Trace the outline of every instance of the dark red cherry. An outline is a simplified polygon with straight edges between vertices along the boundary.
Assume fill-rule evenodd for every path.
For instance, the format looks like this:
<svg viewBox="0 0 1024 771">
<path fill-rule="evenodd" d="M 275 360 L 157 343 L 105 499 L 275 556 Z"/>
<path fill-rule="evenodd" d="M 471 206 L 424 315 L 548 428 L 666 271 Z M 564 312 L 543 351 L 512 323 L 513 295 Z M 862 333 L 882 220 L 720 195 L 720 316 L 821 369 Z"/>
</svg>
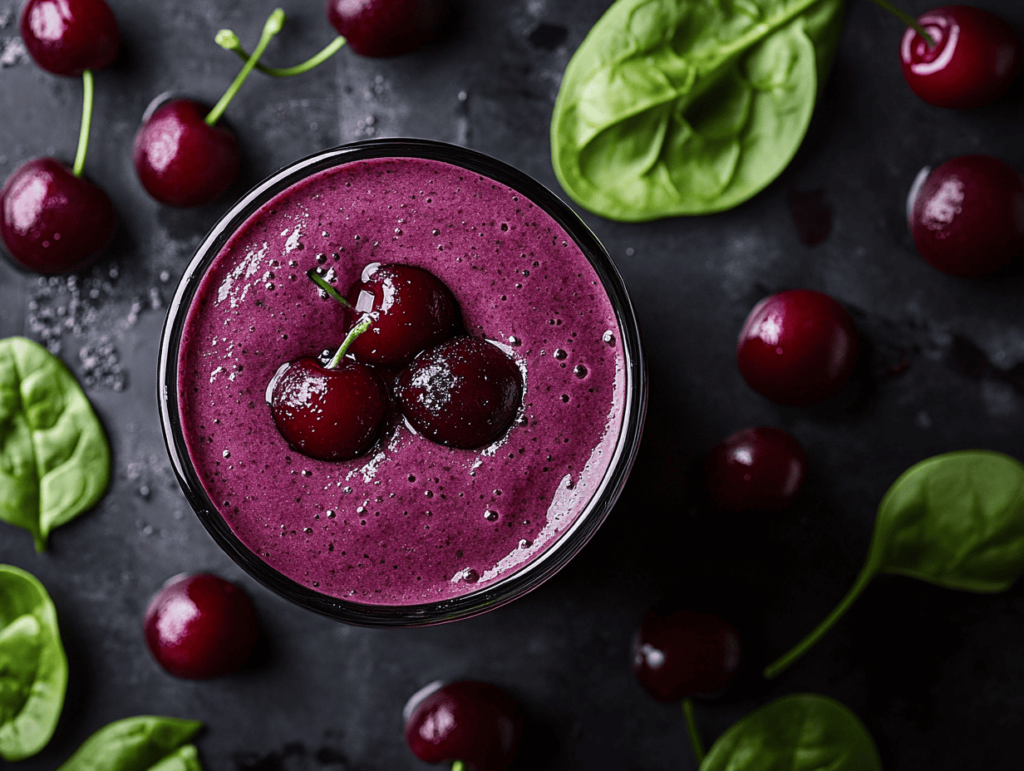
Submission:
<svg viewBox="0 0 1024 771">
<path fill-rule="evenodd" d="M 251 601 L 241 588 L 217 576 L 209 574 L 182 575 L 169 579 L 153 598 L 145 615 L 144 630 L 147 645 L 159 665 L 174 676 L 189 679 L 205 679 L 231 673 L 241 668 L 248 658 L 259 634 L 258 620 Z"/>
<path fill-rule="evenodd" d="M 753 427 L 731 435 L 714 447 L 707 456 L 705 464 L 706 488 L 711 501 L 719 510 L 732 512 L 781 510 L 793 502 L 800 490 L 806 473 L 807 460 L 805 451 L 792 436 L 781 429 L 772 427 Z"/>
<path fill-rule="evenodd" d="M 24 268 L 43 274 L 58 274 L 79 270 L 89 265 L 112 240 L 116 229 L 116 218 L 110 200 L 102 189 L 82 178 L 76 177 L 68 167 L 53 158 L 38 158 L 25 163 L 9 177 L 0 193 L 0 236 L 11 257 Z"/>
<path fill-rule="evenodd" d="M 835 394 L 845 385 L 855 365 L 859 348 L 859 338 L 851 318 L 844 308 L 828 295 L 810 290 L 789 290 L 767 297 L 757 304 L 747 318 L 740 333 L 737 345 L 738 364 L 742 376 L 754 390 L 777 403 L 795 406 L 808 406 Z"/>
<path fill-rule="evenodd" d="M 408 265 L 371 263 L 364 268 L 361 278 L 349 290 L 347 299 L 360 316 L 369 315 L 373 320 L 372 328 L 352 342 L 350 351 L 356 359 L 373 364 L 393 367 L 404 366 L 418 353 L 453 336 L 460 327 L 461 322 L 459 306 L 448 287 L 438 278 L 426 270 Z"/>
<path fill-rule="evenodd" d="M 651 611 L 647 614 L 634 640 L 633 671 L 642 686 L 656 699 L 663 702 L 677 701 L 689 697 L 710 697 L 723 695 L 737 679 L 741 663 L 741 640 L 738 632 L 728 623 L 715 615 L 684 610 L 663 613 Z"/>
<path fill-rule="evenodd" d="M 502 436 L 513 423 L 520 405 L 523 387 L 522 375 L 516 363 L 498 347 L 483 339 L 460 335 L 419 354 L 400 375 L 395 385 L 395 397 L 404 416 L 417 431 L 429 439 L 455 448 L 470 449 L 487 445 Z"/>
<path fill-rule="evenodd" d="M 1000 18 L 982 9 L 961 5 L 953 5 L 934 9 L 916 19 L 936 44 L 933 48 L 912 28 L 907 28 L 901 41 L 900 56 L 904 77 L 912 89 L 922 100 L 939 107 L 960 108 L 977 107 L 991 102 L 1006 92 L 1020 69 L 1022 58 L 1020 40 L 1012 27 Z"/>
<path fill-rule="evenodd" d="M 193 100 L 176 99 L 162 104 L 143 123 L 134 140 L 133 157 L 136 172 L 144 188 L 156 200 L 169 206 L 188 207 L 210 203 L 225 192 L 237 175 L 240 167 L 240 157 L 236 139 L 231 131 L 219 125 L 210 126 L 204 120 L 209 110 Z"/>
<path fill-rule="evenodd" d="M 348 46 L 357 54 L 370 57 L 389 57 L 412 51 L 432 40 L 439 30 L 449 0 L 328 0 L 326 6 L 328 21 L 346 40 Z"/>
<path fill-rule="evenodd" d="M 490 684 L 468 681 L 460 681 L 443 685 L 434 684 L 414 695 L 406 709 L 405 737 L 408 745 L 417 758 L 425 762 L 462 761 L 467 771 L 505 771 L 512 763 L 521 733 L 522 721 L 516 703 L 506 692 Z"/>
<path fill-rule="evenodd" d="M 966 277 L 982 276 L 1004 268 L 1024 251 L 1024 179 L 1013 169 L 1001 161 L 987 156 L 973 155 L 951 159 L 929 173 L 925 169 L 915 183 L 908 200 L 909 226 L 918 250 L 927 262 L 943 272 Z"/>
<path fill-rule="evenodd" d="M 120 31 L 114 14 L 104 0 L 29 0 L 24 7 L 20 21 L 20 31 L 27 50 L 38 66 L 51 73 L 66 76 L 79 76 L 86 70 L 98 70 L 111 64 L 116 57 L 120 46 Z"/>
<path fill-rule="evenodd" d="M 267 399 L 274 420 L 280 433 L 293 448 L 309 457 L 329 461 L 349 460 L 366 453 L 375 441 L 388 411 L 388 399 L 385 385 L 377 373 L 368 366 L 349 360 L 343 360 L 334 368 L 327 368 L 313 357 L 304 357 L 281 366 L 268 386 Z"/>
</svg>

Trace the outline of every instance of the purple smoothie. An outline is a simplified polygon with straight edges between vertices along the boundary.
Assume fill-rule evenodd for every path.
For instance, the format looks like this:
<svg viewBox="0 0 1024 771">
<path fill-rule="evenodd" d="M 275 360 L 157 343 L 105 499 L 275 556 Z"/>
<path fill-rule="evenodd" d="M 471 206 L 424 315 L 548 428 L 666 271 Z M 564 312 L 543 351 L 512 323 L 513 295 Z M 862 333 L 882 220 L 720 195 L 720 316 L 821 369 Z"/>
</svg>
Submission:
<svg viewBox="0 0 1024 771">
<path fill-rule="evenodd" d="M 626 403 L 626 373 L 616 314 L 593 267 L 574 241 L 546 212 L 509 187 L 458 166 L 418 158 L 383 158 L 351 162 L 313 175 L 274 197 L 236 231 L 206 271 L 189 310 L 179 348 L 178 379 L 180 413 L 189 457 L 212 503 L 241 542 L 271 567 L 300 584 L 328 596 L 371 605 L 409 605 L 439 601 L 482 589 L 538 559 L 570 528 L 605 483 L 605 475 L 615 456 Z M 413 264 L 431 271 L 450 287 L 461 306 L 466 331 L 500 344 L 524 372 L 525 389 L 520 419 L 501 440 L 481 450 L 457 450 L 434 444 L 395 418 L 371 454 L 342 464 L 315 461 L 291 449 L 277 431 L 265 400 L 266 387 L 282 362 L 336 348 L 346 333 L 346 313 L 334 300 L 323 298 L 304 272 L 320 264 L 343 294 L 369 263 Z"/>
</svg>

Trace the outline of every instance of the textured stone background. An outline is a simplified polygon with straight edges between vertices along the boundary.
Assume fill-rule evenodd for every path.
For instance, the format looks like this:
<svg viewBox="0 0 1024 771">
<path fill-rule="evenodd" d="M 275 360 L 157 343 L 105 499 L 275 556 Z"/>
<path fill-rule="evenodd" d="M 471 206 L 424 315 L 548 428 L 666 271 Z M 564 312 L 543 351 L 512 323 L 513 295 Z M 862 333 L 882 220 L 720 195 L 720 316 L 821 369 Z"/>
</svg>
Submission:
<svg viewBox="0 0 1024 771">
<path fill-rule="evenodd" d="M 87 174 L 109 192 L 122 219 L 117 243 L 93 273 L 43 282 L 0 261 L 0 336 L 22 334 L 51 343 L 84 383 L 113 440 L 113 487 L 97 509 L 54 534 L 50 553 L 36 556 L 27 535 L 2 525 L 0 559 L 39 575 L 55 599 L 72 669 L 67 703 L 54 739 L 43 754 L 15 766 L 26 771 L 54 769 L 94 730 L 115 719 L 145 712 L 199 718 L 208 725 L 197 743 L 209 771 L 420 769 L 401 738 L 403 702 L 436 677 L 487 679 L 513 691 L 530 716 L 519 769 L 694 769 L 680 710 L 652 702 L 629 673 L 629 640 L 647 607 L 672 600 L 730 615 L 748 636 L 752 675 L 733 699 L 698 705 L 698 720 L 707 743 L 755 706 L 783 693 L 814 690 L 840 699 L 863 717 L 888 769 L 1017 769 L 1024 752 L 1024 586 L 994 597 L 957 593 L 901 578 L 879 577 L 834 631 L 798 665 L 770 685 L 755 677 L 760 664 L 786 650 L 834 606 L 861 567 L 877 501 L 904 468 L 937 452 L 980 446 L 1024 457 L 1024 275 L 969 282 L 939 274 L 918 258 L 904 222 L 904 197 L 918 169 L 967 152 L 992 153 L 1024 171 L 1024 80 L 995 106 L 958 113 L 931 107 L 914 98 L 899 73 L 896 50 L 903 27 L 866 0 L 851 0 L 838 57 L 808 135 L 794 162 L 768 190 L 729 213 L 639 225 L 617 224 L 580 212 L 617 261 L 639 311 L 649 352 L 651 381 L 648 427 L 635 471 L 611 519 L 570 566 L 535 593 L 497 612 L 445 627 L 404 632 L 350 628 L 293 607 L 251 581 L 214 545 L 179 492 L 163 447 L 156 411 L 156 354 L 166 303 L 197 242 L 235 196 L 287 162 L 325 147 L 369 136 L 418 136 L 464 144 L 513 164 L 557 190 L 549 159 L 548 125 L 562 70 L 609 0 L 461 0 L 445 34 L 427 49 L 392 60 L 362 59 L 345 50 L 314 72 L 284 82 L 254 76 L 226 113 L 245 155 L 243 176 L 225 201 L 197 210 L 169 210 L 148 199 L 134 176 L 129 147 L 147 103 L 167 91 L 215 102 L 240 65 L 211 41 L 217 28 L 232 27 L 251 48 L 274 3 L 209 0 L 110 0 L 124 33 L 124 51 L 114 67 L 98 74 L 96 111 Z M 746 388 L 734 366 L 734 338 L 752 304 L 768 293 L 797 286 L 827 291 L 850 308 L 867 345 L 855 385 L 833 404 L 810 411 L 778 408 Z M 181 682 L 160 671 L 143 646 L 141 620 L 150 595 L 172 574 L 208 569 L 242 583 L 253 596 L 267 633 L 257 658 L 242 673 L 210 682 Z M 724 522 L 706 509 L 688 483 L 694 460 L 728 433 L 755 424 L 780 425 L 798 437 L 812 459 L 807 489 L 793 510 L 761 520 Z M 34 155 L 74 156 L 81 83 L 45 74 L 26 59 L 17 36 L 17 0 L 0 0 L 0 178 Z M 333 37 L 320 3 L 297 3 L 265 60 L 289 65 L 318 50 Z M 815 247 L 801 242 L 790 203 L 808 195 L 831 208 L 831 232 Z M 1024 31 L 1024 6 L 1017 0 L 978 0 Z M 931 0 L 903 0 L 914 14 L 928 10 Z"/>
</svg>

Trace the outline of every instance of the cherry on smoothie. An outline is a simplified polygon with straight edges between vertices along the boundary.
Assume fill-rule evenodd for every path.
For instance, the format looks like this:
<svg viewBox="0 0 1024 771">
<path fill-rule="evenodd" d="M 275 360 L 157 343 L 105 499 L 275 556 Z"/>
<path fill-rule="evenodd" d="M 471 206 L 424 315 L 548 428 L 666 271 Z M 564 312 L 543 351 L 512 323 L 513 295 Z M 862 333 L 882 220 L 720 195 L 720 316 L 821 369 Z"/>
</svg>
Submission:
<svg viewBox="0 0 1024 771">
<path fill-rule="evenodd" d="M 327 0 L 326 9 L 328 21 L 347 42 L 348 46 L 357 54 L 370 57 L 387 57 L 399 55 L 417 49 L 434 38 L 439 31 L 448 0 Z"/>
<path fill-rule="evenodd" d="M 224 126 L 207 124 L 206 119 L 210 109 L 194 100 L 176 99 L 161 104 L 143 124 L 134 139 L 133 160 L 139 180 L 151 197 L 163 204 L 176 207 L 191 207 L 211 202 L 227 190 L 239 172 L 241 160 L 237 142 L 234 134 Z"/>
<path fill-rule="evenodd" d="M 633 643 L 633 672 L 646 691 L 658 701 L 669 702 L 691 697 L 713 697 L 723 695 L 737 679 L 741 664 L 741 637 L 732 625 L 715 615 L 684 610 L 676 610 L 665 613 L 651 611 L 646 615 Z"/>
<path fill-rule="evenodd" d="M 110 65 L 117 56 L 120 45 L 120 31 L 114 14 L 104 0 L 29 0 L 24 7 L 20 19 L 20 32 L 27 51 L 38 66 L 51 73 L 64 76 L 79 76 L 86 70 L 98 70 Z"/>
<path fill-rule="evenodd" d="M 461 336 L 446 341 L 418 355 L 399 376 L 393 392 L 402 413 L 416 431 L 433 441 L 459 449 L 474 449 L 491 443 L 503 435 L 511 426 L 519 409 L 523 388 L 522 374 L 514 361 L 495 345 L 481 338 Z"/>
<path fill-rule="evenodd" d="M 148 647 L 159 665 L 171 674 L 184 679 L 206 679 L 234 672 L 241 668 L 249 657 L 259 634 L 259 625 L 255 610 L 248 596 L 240 587 L 215 575 L 201 573 L 176 576 L 168 580 L 152 599 L 144 617 L 144 633 Z"/>
<path fill-rule="evenodd" d="M 1007 267 L 1024 251 L 1024 178 L 1008 165 L 997 159 L 979 154 L 950 159 L 930 172 L 924 170 L 914 185 L 908 198 L 909 226 L 919 253 L 929 264 L 943 272 L 964 277 L 983 276 Z"/>
<path fill-rule="evenodd" d="M 189 207 L 211 203 L 230 186 L 240 168 L 240 158 L 236 139 L 231 131 L 217 124 L 227 107 L 258 62 L 272 39 L 283 28 L 285 13 L 276 8 L 265 23 L 259 43 L 223 96 L 211 110 L 190 99 L 174 99 L 160 106 L 144 119 L 133 143 L 133 162 L 141 184 L 155 200 L 168 206 Z"/>
<path fill-rule="evenodd" d="M 116 230 L 116 218 L 112 204 L 102 189 L 73 173 L 72 169 L 53 158 L 38 158 L 25 163 L 9 177 L 0 193 L 0 235 L 8 252 L 15 262 L 24 268 L 41 274 L 52 275 L 80 270 L 92 263 L 112 240 Z"/>
<path fill-rule="evenodd" d="M 760 426 L 743 430 L 726 438 L 709 452 L 705 462 L 706 490 L 711 501 L 719 510 L 736 513 L 750 511 L 778 511 L 790 505 L 800 492 L 806 472 L 807 456 L 797 440 L 784 430 L 773 427 Z"/>
<path fill-rule="evenodd" d="M 966 108 L 982 106 L 995 100 L 1007 91 L 1021 67 L 1022 55 L 1019 37 L 1010 25 L 990 12 L 964 5 L 953 5 L 937 8 L 918 17 L 917 22 L 935 43 L 932 47 L 912 26 L 907 28 L 901 40 L 900 58 L 903 74 L 910 88 L 924 101 L 937 106 L 951 108 Z"/>
<path fill-rule="evenodd" d="M 505 691 L 491 684 L 469 681 L 459 681 L 442 685 L 435 684 L 414 695 L 406 709 L 405 739 L 412 752 L 422 761 L 434 763 L 445 761 L 461 762 L 465 771 L 506 771 L 514 759 L 522 728 L 522 720 L 516 703 Z"/>
<path fill-rule="evenodd" d="M 352 343 L 351 352 L 356 359 L 372 364 L 395 367 L 407 364 L 418 353 L 455 335 L 461 325 L 461 316 L 458 304 L 449 288 L 428 270 L 408 265 L 371 263 L 364 268 L 360 280 L 353 284 L 347 295 L 348 304 L 358 313 L 374 320 L 371 329 Z"/>
<path fill-rule="evenodd" d="M 268 384 L 266 399 L 279 432 L 292 447 L 306 456 L 327 461 L 349 460 L 364 454 L 373 446 L 388 413 L 388 398 L 386 386 L 378 374 L 369 366 L 344 357 L 352 342 L 368 328 L 370 321 L 365 319 L 351 331 L 331 361 L 325 365 L 313 357 L 303 357 L 282 365 Z"/>
<path fill-rule="evenodd" d="M 859 348 L 859 337 L 849 313 L 829 295 L 811 290 L 788 290 L 768 297 L 759 302 L 747 317 L 737 341 L 737 359 L 740 372 L 749 385 L 757 392 L 777 403 L 793 406 L 809 406 L 836 394 L 847 383 L 856 362 Z"/>
</svg>

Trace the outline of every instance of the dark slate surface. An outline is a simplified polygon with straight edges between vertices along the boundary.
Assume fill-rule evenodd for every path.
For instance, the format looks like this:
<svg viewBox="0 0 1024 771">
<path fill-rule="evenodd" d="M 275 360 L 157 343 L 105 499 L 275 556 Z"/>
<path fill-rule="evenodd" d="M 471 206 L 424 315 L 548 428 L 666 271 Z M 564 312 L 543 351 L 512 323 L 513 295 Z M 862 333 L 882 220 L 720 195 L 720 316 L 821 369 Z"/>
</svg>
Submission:
<svg viewBox="0 0 1024 771">
<path fill-rule="evenodd" d="M 582 213 L 619 265 L 641 316 L 651 361 L 650 417 L 639 460 L 619 505 L 595 540 L 561 574 L 525 599 L 477 619 L 422 631 L 379 631 L 348 627 L 291 606 L 245 577 L 204 532 L 176 485 L 161 440 L 155 397 L 156 352 L 165 305 L 197 242 L 235 195 L 287 162 L 341 142 L 372 136 L 417 136 L 460 143 L 510 162 L 557 190 L 549 159 L 548 125 L 562 70 L 609 0 L 464 0 L 442 38 L 423 51 L 391 60 L 364 60 L 344 50 L 322 68 L 286 82 L 254 77 L 226 113 L 246 154 L 243 176 L 226 200 L 199 210 L 167 210 L 147 198 L 133 174 L 129 145 L 148 102 L 168 90 L 215 102 L 240 65 L 211 42 L 217 28 L 232 26 L 251 47 L 274 3 L 206 0 L 111 1 L 126 42 L 117 65 L 97 76 L 97 107 L 87 173 L 109 192 L 121 216 L 121 232 L 108 257 L 73 287 L 65 278 L 44 282 L 0 262 L 0 334 L 51 338 L 86 388 L 108 429 L 114 452 L 113 487 L 95 510 L 54 534 L 50 553 L 35 555 L 29 537 L 3 524 L 0 559 L 36 573 L 54 597 L 72 669 L 67 703 L 54 739 L 42 754 L 13 766 L 30 771 L 55 768 L 94 730 L 115 719 L 146 712 L 197 718 L 208 724 L 198 746 L 209 770 L 421 769 L 401 739 L 403 702 L 433 678 L 479 678 L 505 686 L 523 702 L 530 720 L 519 769 L 694 769 L 680 710 L 653 702 L 634 681 L 628 666 L 630 638 L 648 606 L 673 600 L 727 614 L 746 632 L 755 671 L 806 633 L 846 591 L 861 564 L 879 497 L 903 469 L 937 452 L 982 446 L 1023 457 L 1024 275 L 969 282 L 936 273 L 917 256 L 904 221 L 904 197 L 918 169 L 967 152 L 989 152 L 1024 170 L 1024 81 L 995 106 L 958 113 L 932 108 L 913 97 L 899 74 L 895 51 L 903 27 L 865 0 L 852 0 L 837 60 L 806 140 L 793 163 L 770 188 L 733 212 L 625 226 Z M 771 685 L 751 676 L 733 699 L 698 705 L 698 721 L 708 744 L 740 716 L 784 692 L 816 691 L 838 698 L 863 717 L 888 769 L 1017 769 L 1024 754 L 1024 587 L 989 597 L 953 592 L 903 578 L 881 577 L 808 657 Z M 826 291 L 850 307 L 867 345 L 856 385 L 833 404 L 814 410 L 780 409 L 743 384 L 734 363 L 734 339 L 751 305 L 767 293 L 795 286 Z M 249 589 L 266 627 L 265 643 L 247 670 L 214 682 L 184 682 L 163 673 L 145 651 L 140 622 L 149 597 L 169 575 L 196 570 L 216 571 Z M 723 436 L 752 424 L 782 425 L 801 441 L 812 458 L 807 490 L 793 510 L 758 521 L 724 521 L 703 507 L 690 482 L 692 462 Z M 16 0 L 0 0 L 0 177 L 37 154 L 73 158 L 80 110 L 80 82 L 49 76 L 18 53 Z M 321 48 L 333 36 L 318 3 L 293 3 L 286 29 L 268 50 L 268 62 L 290 64 Z M 801 242 L 792 206 L 831 210 L 831 230 L 815 247 Z M 1017 0 L 978 0 L 1023 30 L 1024 6 Z M 929 0 L 903 0 L 909 12 L 927 11 Z"/>
</svg>

